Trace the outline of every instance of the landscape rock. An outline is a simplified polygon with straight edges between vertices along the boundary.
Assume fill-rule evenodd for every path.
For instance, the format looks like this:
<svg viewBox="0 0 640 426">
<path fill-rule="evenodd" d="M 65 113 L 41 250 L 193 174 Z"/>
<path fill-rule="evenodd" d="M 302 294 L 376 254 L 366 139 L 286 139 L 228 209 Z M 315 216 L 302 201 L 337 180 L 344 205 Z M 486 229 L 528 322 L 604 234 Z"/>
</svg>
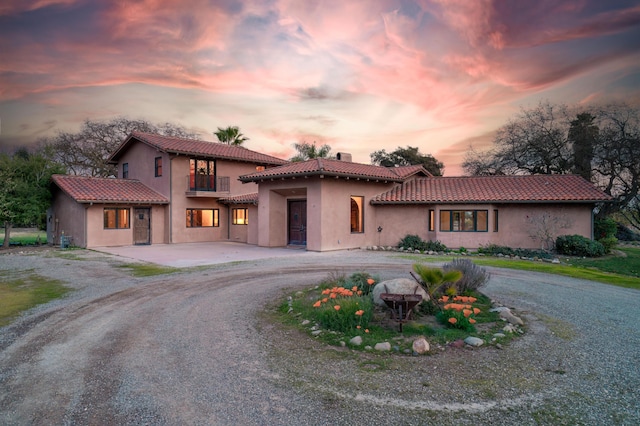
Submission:
<svg viewBox="0 0 640 426">
<path fill-rule="evenodd" d="M 518 325 L 522 325 L 525 323 L 520 318 L 512 314 L 510 310 L 506 310 L 508 311 L 501 311 L 500 313 L 500 317 L 504 319 L 511 324 Z"/>
<path fill-rule="evenodd" d="M 382 351 L 390 351 L 391 349 L 391 344 L 388 342 L 380 342 L 382 343 L 377 343 L 374 347 L 375 350 Z"/>
<path fill-rule="evenodd" d="M 485 342 L 481 339 L 476 337 L 470 336 L 463 340 L 465 344 L 476 347 L 482 346 L 484 343 Z"/>
<path fill-rule="evenodd" d="M 309 324 L 310 322 L 310 321 L 305 319 L 306 320 L 301 321 L 303 322 L 300 324 L 304 326 Z"/>
<path fill-rule="evenodd" d="M 420 294 L 424 300 L 428 300 L 428 295 L 426 292 L 416 281 L 405 278 L 398 278 L 380 282 L 376 284 L 372 292 L 374 303 L 380 306 L 386 306 L 386 305 L 379 296 L 384 293 L 401 294 Z"/>
<path fill-rule="evenodd" d="M 506 333 L 513 333 L 517 331 L 517 327 L 512 324 L 507 324 L 504 328 L 503 326 L 503 331 Z"/>
<path fill-rule="evenodd" d="M 419 354 L 423 354 L 429 351 L 430 349 L 429 343 L 427 341 L 424 337 L 421 337 L 413 341 L 412 347 L 413 351 Z"/>
<path fill-rule="evenodd" d="M 356 336 L 351 339 L 350 340 L 349 342 L 351 345 L 358 346 L 362 344 L 362 337 L 360 336 Z"/>
<path fill-rule="evenodd" d="M 465 344 L 463 340 L 457 340 L 450 343 L 449 346 L 455 348 L 460 348 L 464 347 Z"/>
</svg>

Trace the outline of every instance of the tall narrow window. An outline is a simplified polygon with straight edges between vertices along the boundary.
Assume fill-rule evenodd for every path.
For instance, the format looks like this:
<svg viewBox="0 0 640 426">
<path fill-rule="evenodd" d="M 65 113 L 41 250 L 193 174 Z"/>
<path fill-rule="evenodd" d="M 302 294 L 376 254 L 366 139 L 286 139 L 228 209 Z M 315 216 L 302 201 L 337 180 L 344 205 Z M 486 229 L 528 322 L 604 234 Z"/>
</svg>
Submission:
<svg viewBox="0 0 640 426">
<path fill-rule="evenodd" d="M 248 223 L 248 209 L 246 208 L 236 208 L 232 209 L 232 223 L 235 225 L 247 225 Z"/>
<path fill-rule="evenodd" d="M 190 159 L 190 190 L 195 191 L 216 191 L 216 175 L 215 160 L 206 160 Z"/>
<path fill-rule="evenodd" d="M 186 209 L 186 228 L 197 227 L 219 227 L 219 209 Z"/>
<path fill-rule="evenodd" d="M 493 214 L 494 223 L 493 230 L 494 232 L 498 232 L 499 227 L 498 224 L 498 209 L 494 209 L 493 211 L 494 215 Z"/>
<path fill-rule="evenodd" d="M 435 229 L 435 214 L 434 210 L 430 209 L 429 211 L 428 222 L 428 230 L 430 231 L 434 231 Z"/>
<path fill-rule="evenodd" d="M 128 179 L 129 174 L 129 170 L 128 163 L 123 163 L 122 166 L 122 178 L 124 179 Z"/>
<path fill-rule="evenodd" d="M 104 218 L 104 229 L 125 229 L 130 227 L 130 222 L 129 218 L 130 208 L 105 208 L 103 212 Z"/>
<path fill-rule="evenodd" d="M 156 157 L 155 160 L 155 177 L 161 177 L 162 175 L 162 157 Z"/>
<path fill-rule="evenodd" d="M 364 214 L 363 210 L 364 202 L 364 196 L 351 196 L 350 199 L 351 206 L 350 215 L 350 223 L 351 233 L 364 233 Z"/>
</svg>

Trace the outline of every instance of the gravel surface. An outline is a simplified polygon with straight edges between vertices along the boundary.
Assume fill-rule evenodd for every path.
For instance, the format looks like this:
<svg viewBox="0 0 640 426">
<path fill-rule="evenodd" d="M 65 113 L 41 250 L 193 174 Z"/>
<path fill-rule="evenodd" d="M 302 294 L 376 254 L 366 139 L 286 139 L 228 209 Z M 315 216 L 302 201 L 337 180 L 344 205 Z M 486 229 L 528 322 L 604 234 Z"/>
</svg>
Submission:
<svg viewBox="0 0 640 426">
<path fill-rule="evenodd" d="M 399 424 L 500 424 L 640 425 L 640 292 L 581 280 L 543 274 L 494 269 L 485 293 L 516 311 L 526 322 L 527 333 L 501 350 L 492 347 L 451 349 L 427 357 L 369 353 L 325 346 L 298 331 L 276 326 L 269 319 L 274 306 L 287 292 L 315 284 L 333 272 L 348 274 L 364 270 L 385 278 L 406 277 L 412 262 L 393 253 L 356 251 L 325 253 L 295 258 L 286 257 L 186 269 L 174 274 L 133 279 L 118 257 L 86 250 L 0 253 L 0 278 L 32 274 L 60 279 L 75 290 L 69 296 L 34 309 L 9 326 L 0 329 L 0 424 L 242 424 L 251 425 L 308 424 Z"/>
</svg>

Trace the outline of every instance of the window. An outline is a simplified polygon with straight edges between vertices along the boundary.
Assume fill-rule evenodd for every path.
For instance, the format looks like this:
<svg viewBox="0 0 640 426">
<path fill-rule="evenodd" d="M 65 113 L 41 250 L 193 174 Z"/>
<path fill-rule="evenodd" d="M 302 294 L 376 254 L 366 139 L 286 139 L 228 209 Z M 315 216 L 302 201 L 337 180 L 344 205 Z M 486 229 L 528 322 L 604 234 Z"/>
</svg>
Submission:
<svg viewBox="0 0 640 426">
<path fill-rule="evenodd" d="M 128 163 L 123 163 L 122 166 L 122 178 L 124 179 L 128 179 L 129 170 L 128 165 Z"/>
<path fill-rule="evenodd" d="M 364 197 L 360 196 L 350 196 L 351 203 L 350 220 L 351 233 L 364 233 L 363 214 Z"/>
<path fill-rule="evenodd" d="M 162 175 L 162 157 L 156 157 L 155 160 L 155 177 L 161 177 Z"/>
<path fill-rule="evenodd" d="M 494 225 L 493 230 L 494 232 L 498 232 L 498 210 L 496 209 L 494 209 Z"/>
<path fill-rule="evenodd" d="M 186 228 L 197 227 L 219 227 L 219 209 L 186 209 Z"/>
<path fill-rule="evenodd" d="M 126 229 L 130 227 L 130 219 L 129 221 L 130 209 L 128 208 L 104 208 L 104 229 Z"/>
<path fill-rule="evenodd" d="M 190 182 L 190 191 L 216 191 L 216 169 L 214 160 L 206 160 L 190 159 L 190 174 L 189 178 Z"/>
<path fill-rule="evenodd" d="M 447 210 L 440 210 L 440 231 L 451 232 L 484 232 L 488 231 L 488 210 L 469 210 L 465 211 Z"/>
<path fill-rule="evenodd" d="M 232 209 L 232 223 L 235 225 L 247 225 L 248 223 L 248 209 L 246 208 L 236 208 Z"/>
<path fill-rule="evenodd" d="M 431 231 L 435 231 L 435 214 L 434 210 L 430 209 L 429 211 L 428 224 L 428 230 Z"/>
</svg>

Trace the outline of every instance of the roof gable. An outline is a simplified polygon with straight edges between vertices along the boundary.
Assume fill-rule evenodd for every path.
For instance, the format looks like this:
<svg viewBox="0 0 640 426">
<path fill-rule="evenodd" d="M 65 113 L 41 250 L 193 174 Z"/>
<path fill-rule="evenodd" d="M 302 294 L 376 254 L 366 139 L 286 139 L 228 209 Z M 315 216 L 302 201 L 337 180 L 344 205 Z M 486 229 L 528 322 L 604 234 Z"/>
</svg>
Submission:
<svg viewBox="0 0 640 426">
<path fill-rule="evenodd" d="M 53 175 L 52 180 L 58 187 L 78 203 L 125 203 L 148 204 L 168 204 L 169 200 L 164 196 L 137 180 L 128 179 L 102 178 L 82 176 L 64 175 Z"/>
<path fill-rule="evenodd" d="M 321 176 L 327 176 L 388 181 L 395 182 L 401 182 L 411 176 L 419 174 L 426 176 L 431 176 L 422 166 L 386 167 L 322 158 L 316 158 L 306 161 L 289 163 L 281 166 L 268 169 L 263 171 L 241 176 L 239 179 L 244 182 L 254 182 L 267 179 Z"/>
<path fill-rule="evenodd" d="M 581 177 L 574 175 L 528 175 L 526 176 L 491 176 L 469 177 L 441 177 L 417 178 L 396 186 L 390 190 L 378 195 L 372 199 L 371 204 L 412 204 L 435 203 L 522 202 L 593 202 L 607 201 L 612 198 Z"/>
<path fill-rule="evenodd" d="M 280 165 L 285 164 L 289 161 L 247 149 L 243 147 L 214 142 L 165 136 L 151 133 L 139 132 L 132 132 L 120 145 L 110 157 L 109 162 L 117 162 L 118 158 L 122 155 L 131 144 L 137 141 L 144 143 L 157 149 L 169 153 L 241 161 L 267 165 Z"/>
</svg>

